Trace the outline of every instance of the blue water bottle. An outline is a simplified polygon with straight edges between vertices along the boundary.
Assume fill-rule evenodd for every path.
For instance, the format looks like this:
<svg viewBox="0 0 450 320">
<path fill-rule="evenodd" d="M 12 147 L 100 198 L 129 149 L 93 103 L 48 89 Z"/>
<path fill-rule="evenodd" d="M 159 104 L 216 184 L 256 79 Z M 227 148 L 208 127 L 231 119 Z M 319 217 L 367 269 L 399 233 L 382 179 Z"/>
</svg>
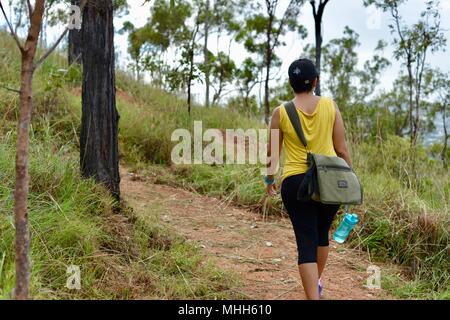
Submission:
<svg viewBox="0 0 450 320">
<path fill-rule="evenodd" d="M 344 243 L 349 234 L 357 223 L 358 222 L 358 218 L 356 214 L 352 214 L 346 213 L 344 218 L 342 222 L 334 233 L 333 238 L 336 242 L 341 244 Z"/>
</svg>

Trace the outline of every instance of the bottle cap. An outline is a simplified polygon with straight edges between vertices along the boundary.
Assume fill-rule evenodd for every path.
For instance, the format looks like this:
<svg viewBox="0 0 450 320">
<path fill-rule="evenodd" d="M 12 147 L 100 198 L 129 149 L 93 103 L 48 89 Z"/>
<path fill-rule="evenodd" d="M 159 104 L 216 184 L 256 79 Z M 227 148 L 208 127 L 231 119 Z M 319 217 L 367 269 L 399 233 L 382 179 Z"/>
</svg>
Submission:
<svg viewBox="0 0 450 320">
<path fill-rule="evenodd" d="M 358 216 L 355 214 L 346 214 L 346 219 L 350 222 L 348 223 L 356 224 L 358 221 Z"/>
</svg>

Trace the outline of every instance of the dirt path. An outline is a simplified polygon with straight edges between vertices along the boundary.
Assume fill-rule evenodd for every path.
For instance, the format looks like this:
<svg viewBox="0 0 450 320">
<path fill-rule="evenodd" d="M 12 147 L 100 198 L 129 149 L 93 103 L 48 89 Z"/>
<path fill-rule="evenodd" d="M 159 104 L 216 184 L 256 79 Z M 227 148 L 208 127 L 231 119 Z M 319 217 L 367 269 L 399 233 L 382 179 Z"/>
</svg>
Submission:
<svg viewBox="0 0 450 320">
<path fill-rule="evenodd" d="M 149 206 L 160 208 L 157 213 L 161 222 L 178 234 L 196 243 L 204 252 L 205 256 L 211 259 L 221 268 L 235 272 L 241 279 L 243 286 L 240 291 L 251 299 L 305 299 L 296 264 L 296 249 L 294 236 L 288 219 L 274 218 L 268 221 L 262 221 L 262 216 L 242 209 L 226 205 L 217 199 L 162 185 L 152 184 L 131 174 L 126 169 L 121 168 L 122 181 L 121 186 L 124 198 L 137 210 L 142 210 Z M 368 275 L 365 271 L 369 263 L 365 256 L 331 241 L 331 251 L 328 265 L 324 275 L 325 291 L 325 299 L 382 299 L 390 298 L 384 291 L 366 289 L 364 284 Z"/>
</svg>

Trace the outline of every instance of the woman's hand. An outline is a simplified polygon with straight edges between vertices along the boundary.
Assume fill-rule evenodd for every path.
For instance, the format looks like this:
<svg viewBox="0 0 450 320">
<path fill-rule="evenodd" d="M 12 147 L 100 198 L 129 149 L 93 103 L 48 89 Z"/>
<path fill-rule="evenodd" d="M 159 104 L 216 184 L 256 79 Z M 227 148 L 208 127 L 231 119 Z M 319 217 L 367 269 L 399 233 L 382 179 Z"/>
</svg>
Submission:
<svg viewBox="0 0 450 320">
<path fill-rule="evenodd" d="M 269 197 L 276 196 L 277 194 L 277 189 L 275 184 L 270 184 L 272 185 L 267 185 L 266 190 L 266 191 Z"/>
</svg>

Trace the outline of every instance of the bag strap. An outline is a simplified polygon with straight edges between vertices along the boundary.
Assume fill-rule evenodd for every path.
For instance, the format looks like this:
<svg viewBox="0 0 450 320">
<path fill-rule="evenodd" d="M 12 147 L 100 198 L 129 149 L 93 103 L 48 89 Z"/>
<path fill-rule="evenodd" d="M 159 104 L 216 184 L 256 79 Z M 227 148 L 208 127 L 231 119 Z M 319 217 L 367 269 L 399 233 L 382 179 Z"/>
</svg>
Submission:
<svg viewBox="0 0 450 320">
<path fill-rule="evenodd" d="M 306 149 L 308 150 L 307 145 L 307 141 L 304 135 L 302 128 L 301 122 L 295 106 L 294 102 L 290 101 L 284 104 L 284 105 L 289 118 L 300 140 Z"/>
</svg>

